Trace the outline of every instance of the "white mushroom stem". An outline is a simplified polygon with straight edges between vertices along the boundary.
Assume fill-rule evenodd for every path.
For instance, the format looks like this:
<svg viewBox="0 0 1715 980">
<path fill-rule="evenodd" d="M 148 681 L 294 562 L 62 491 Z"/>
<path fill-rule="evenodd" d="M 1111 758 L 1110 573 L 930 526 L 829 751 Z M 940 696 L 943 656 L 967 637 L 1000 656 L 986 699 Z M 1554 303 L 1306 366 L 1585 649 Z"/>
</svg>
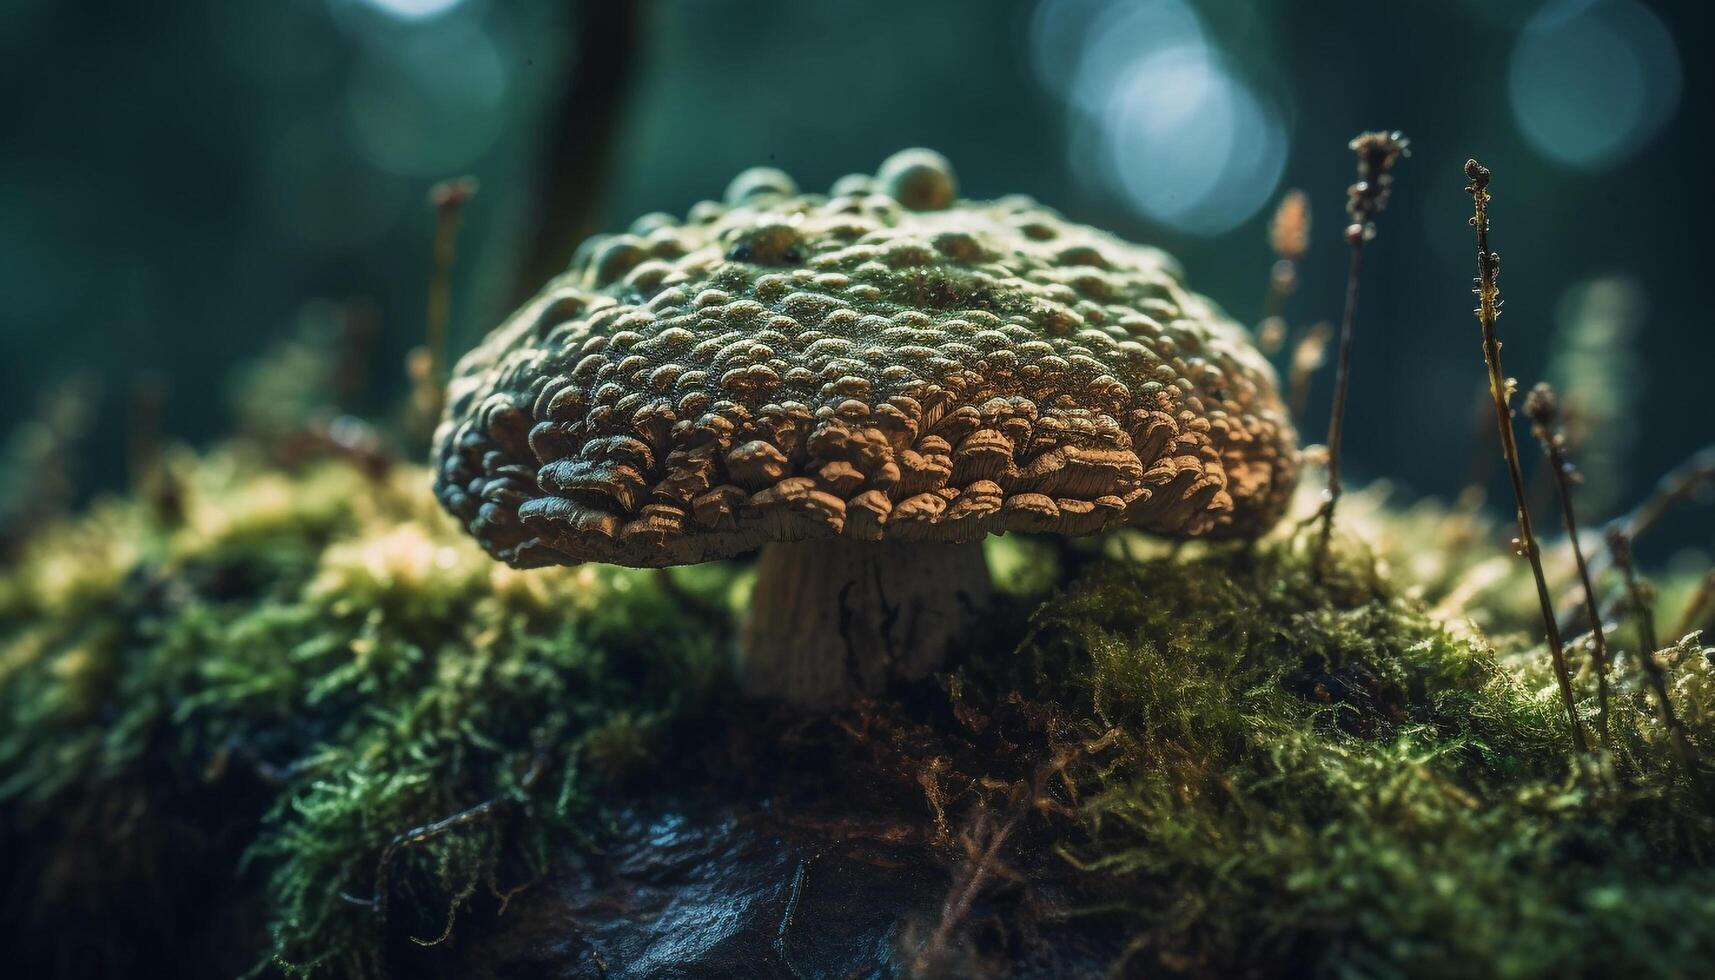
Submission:
<svg viewBox="0 0 1715 980">
<path fill-rule="evenodd" d="M 743 688 L 748 695 L 780 699 L 807 708 L 829 708 L 883 691 L 891 682 L 925 677 L 940 665 L 952 641 L 985 610 L 992 590 L 981 543 L 895 542 L 870 543 L 836 538 L 764 546 L 737 665 Z"/>
</svg>

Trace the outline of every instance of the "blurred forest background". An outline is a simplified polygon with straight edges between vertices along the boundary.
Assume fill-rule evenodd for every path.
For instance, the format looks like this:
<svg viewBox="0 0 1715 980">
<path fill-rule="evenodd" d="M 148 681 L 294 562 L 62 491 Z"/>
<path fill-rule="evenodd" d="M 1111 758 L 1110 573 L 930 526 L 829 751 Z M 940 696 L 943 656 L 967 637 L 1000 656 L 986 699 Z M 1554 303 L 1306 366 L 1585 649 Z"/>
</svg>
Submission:
<svg viewBox="0 0 1715 980">
<path fill-rule="evenodd" d="M 1710 115 L 1709 4 L 1622 0 L 1324 0 L 588 0 L 183 0 L 165 5 L 93 0 L 8 0 L 0 6 L 0 79 L 8 95 L 0 192 L 0 441 L 65 390 L 87 411 L 76 467 L 80 495 L 125 486 L 128 419 L 141 399 L 161 399 L 166 436 L 203 444 L 232 430 L 246 365 L 293 337 L 362 328 L 372 348 L 350 409 L 380 414 L 404 395 L 403 354 L 422 339 L 433 217 L 426 192 L 444 177 L 476 176 L 453 282 L 452 353 L 464 351 L 568 256 L 583 233 L 620 228 L 647 211 L 683 212 L 751 164 L 775 164 L 815 191 L 908 145 L 934 146 L 954 161 L 965 197 L 1025 192 L 1078 219 L 1169 250 L 1184 262 L 1190 283 L 1248 323 L 1259 317 L 1270 265 L 1267 218 L 1285 189 L 1304 188 L 1315 211 L 1312 244 L 1287 314 L 1295 329 L 1339 316 L 1346 262 L 1340 211 L 1353 168 L 1346 140 L 1364 128 L 1402 128 L 1413 141 L 1366 268 L 1345 452 L 1354 477 L 1390 476 L 1412 491 L 1451 496 L 1472 478 L 1474 460 L 1501 474 L 1480 400 L 1483 370 L 1468 286 L 1475 267 L 1460 164 L 1473 154 L 1495 170 L 1495 243 L 1504 260 L 1506 368 L 1525 383 L 1551 377 L 1581 402 L 1591 518 L 1635 500 L 1664 470 L 1712 437 L 1711 198 L 1704 144 Z M 1321 440 L 1331 384 L 1321 377 L 1302 425 L 1306 441 Z"/>
</svg>

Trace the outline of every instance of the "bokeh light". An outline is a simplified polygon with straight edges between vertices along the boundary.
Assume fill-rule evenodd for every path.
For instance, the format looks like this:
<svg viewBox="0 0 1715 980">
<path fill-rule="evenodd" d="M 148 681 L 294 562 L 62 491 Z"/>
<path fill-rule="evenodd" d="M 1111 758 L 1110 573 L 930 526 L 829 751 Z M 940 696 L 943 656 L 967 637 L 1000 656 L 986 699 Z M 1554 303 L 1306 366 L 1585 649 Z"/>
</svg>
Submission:
<svg viewBox="0 0 1715 980">
<path fill-rule="evenodd" d="M 470 173 L 483 181 L 461 247 L 452 336 L 469 344 L 510 309 L 556 172 L 549 134 L 593 63 L 626 80 L 612 135 L 589 137 L 612 162 L 575 224 L 612 230 L 648 210 L 684 211 L 749 164 L 776 164 L 813 189 L 908 145 L 931 145 L 951 157 L 971 197 L 1031 192 L 1078 219 L 1170 250 L 1198 287 L 1250 320 L 1267 281 L 1265 213 L 1289 181 L 1311 192 L 1320 230 L 1287 315 L 1297 330 L 1342 308 L 1340 207 L 1353 162 L 1344 142 L 1362 128 L 1402 126 L 1416 141 L 1364 284 L 1366 315 L 1389 328 L 1360 334 L 1357 371 L 1379 390 L 1423 381 L 1462 404 L 1483 382 L 1467 374 L 1475 340 L 1440 337 L 1437 324 L 1474 329 L 1465 287 L 1475 269 L 1461 165 L 1472 154 L 1495 167 L 1509 294 L 1522 312 L 1509 329 L 1509 366 L 1534 381 L 1560 344 L 1549 312 L 1567 276 L 1636 274 L 1654 312 L 1635 342 L 1676 356 L 1652 359 L 1626 495 L 1641 493 L 1694 440 L 1709 440 L 1697 377 L 1715 357 L 1715 332 L 1701 328 L 1697 235 L 1703 213 L 1698 155 L 1674 144 L 1697 124 L 1697 62 L 1715 22 L 1664 0 L 1450 0 L 1437 4 L 1318 3 L 1312 17 L 1287 4 L 1197 0 L 949 0 L 863 6 L 782 0 L 722 0 L 650 5 L 628 56 L 582 15 L 598 7 L 561 0 L 203 0 L 149 5 L 0 1 L 0 43 L 20 91 L 0 165 L 0 284 L 10 296 L 0 323 L 0 417 L 28 412 L 54 373 L 94 360 L 114 393 L 138 364 L 192 389 L 291 329 L 306 297 L 371 297 L 390 325 L 376 353 L 377 402 L 397 394 L 396 354 L 417 339 L 433 216 L 424 194 L 435 180 Z M 1468 430 L 1410 400 L 1380 401 L 1351 419 L 1353 461 L 1438 493 L 1458 493 Z M 123 425 L 107 425 L 85 463 L 95 482 L 124 480 Z M 168 429 L 196 439 L 216 436 L 224 417 L 178 397 Z M 108 316 L 124 275 L 148 286 L 145 303 L 126 296 L 123 331 Z M 1619 191 L 1592 176 L 1642 168 L 1650 175 Z M 87 286 L 91 270 L 112 270 L 113 296 Z M 1426 444 L 1422 453 L 1376 456 L 1402 439 Z M 890 38 L 884 49 L 851 42 L 853 30 Z M 1312 397 L 1312 415 L 1326 410 L 1325 384 Z"/>
<path fill-rule="evenodd" d="M 366 159 L 384 171 L 407 176 L 437 177 L 468 167 L 496 141 L 508 117 L 502 108 L 508 79 L 505 66 L 490 37 L 472 25 L 458 25 L 370 42 L 354 68 L 344 103 L 355 144 Z"/>
<path fill-rule="evenodd" d="M 1115 0 L 1045 0 L 1037 10 L 1032 41 L 1033 60 L 1039 77 L 1051 90 L 1082 110 L 1099 113 L 1135 62 L 1150 52 L 1176 48 L 1207 48 L 1207 42 L 1200 20 L 1190 7 L 1179 0 L 1144 0 L 1140 2 L 1119 2 Z"/>
<path fill-rule="evenodd" d="M 1179 48 L 1163 51 L 1134 63 L 1108 106 L 1103 128 L 1107 136 L 1108 168 L 1127 198 L 1141 213 L 1185 232 L 1218 236 L 1255 214 L 1273 197 L 1285 162 L 1286 138 L 1279 121 L 1207 50 Z"/>
<path fill-rule="evenodd" d="M 1044 0 L 1032 21 L 1032 62 L 1044 85 L 1063 99 L 1074 114 L 1070 158 L 1075 173 L 1116 195 L 1139 215 L 1182 232 L 1208 236 L 1222 234 L 1256 214 L 1273 196 L 1285 163 L 1288 136 L 1277 112 L 1232 70 L 1223 52 L 1212 42 L 1196 12 L 1182 0 Z"/>
<path fill-rule="evenodd" d="M 367 4 L 391 16 L 404 20 L 418 20 L 436 17 L 449 11 L 460 4 L 464 0 L 362 0 Z"/>
<path fill-rule="evenodd" d="M 1634 0 L 1552 0 L 1533 17 L 1521 33 L 1510 62 L 1509 89 L 1512 107 L 1523 134 L 1539 152 L 1560 163 L 1584 170 L 1601 170 L 1617 165 L 1641 150 L 1663 127 L 1677 106 L 1682 80 L 1678 55 L 1669 33 L 1655 14 Z"/>
</svg>

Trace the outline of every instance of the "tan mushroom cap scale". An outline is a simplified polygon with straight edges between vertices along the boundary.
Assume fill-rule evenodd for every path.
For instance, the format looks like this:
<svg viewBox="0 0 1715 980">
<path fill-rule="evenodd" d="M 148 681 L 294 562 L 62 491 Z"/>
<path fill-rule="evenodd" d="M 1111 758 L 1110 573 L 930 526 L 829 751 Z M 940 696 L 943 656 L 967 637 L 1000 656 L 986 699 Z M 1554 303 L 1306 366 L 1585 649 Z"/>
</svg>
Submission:
<svg viewBox="0 0 1715 980">
<path fill-rule="evenodd" d="M 563 273 L 458 364 L 437 441 L 439 499 L 493 555 L 519 567 L 594 561 L 644 567 L 694 563 L 747 552 L 769 542 L 820 539 L 967 542 L 1008 530 L 1082 535 L 1125 524 L 1175 536 L 1258 535 L 1283 514 L 1297 471 L 1295 437 L 1269 365 L 1217 306 L 1185 288 L 1170 256 L 1067 221 L 1027 197 L 957 201 L 951 170 L 939 155 L 914 149 L 889 159 L 877 177 L 843 177 L 828 195 L 800 194 L 786 174 L 761 168 L 739 175 L 721 203 L 701 202 L 683 222 L 659 213 L 639 219 L 627 233 L 591 238 Z"/>
</svg>

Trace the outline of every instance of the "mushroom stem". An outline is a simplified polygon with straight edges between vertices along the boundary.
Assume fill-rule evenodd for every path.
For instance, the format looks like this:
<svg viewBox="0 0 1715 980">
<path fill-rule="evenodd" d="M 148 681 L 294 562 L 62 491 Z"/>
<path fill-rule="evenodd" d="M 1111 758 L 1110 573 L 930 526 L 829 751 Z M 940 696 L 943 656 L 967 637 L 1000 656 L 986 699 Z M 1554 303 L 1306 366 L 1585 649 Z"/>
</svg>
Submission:
<svg viewBox="0 0 1715 980">
<path fill-rule="evenodd" d="M 743 689 L 751 696 L 777 698 L 805 708 L 828 708 L 881 692 L 892 682 L 922 678 L 939 666 L 952 641 L 975 620 L 990 600 L 991 584 L 981 543 L 899 542 L 864 542 L 835 538 L 764 546 L 750 612 L 742 637 L 738 668 Z"/>
</svg>

